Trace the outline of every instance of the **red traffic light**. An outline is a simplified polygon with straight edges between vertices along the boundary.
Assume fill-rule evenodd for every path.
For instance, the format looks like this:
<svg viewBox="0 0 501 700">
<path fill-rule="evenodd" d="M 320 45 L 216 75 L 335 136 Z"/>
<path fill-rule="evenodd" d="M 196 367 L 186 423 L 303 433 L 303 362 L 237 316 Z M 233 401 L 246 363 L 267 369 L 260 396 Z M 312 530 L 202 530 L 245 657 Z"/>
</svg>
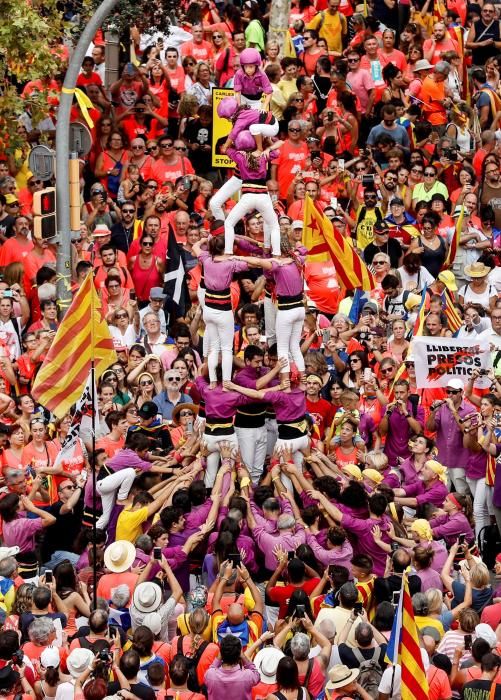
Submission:
<svg viewBox="0 0 501 700">
<path fill-rule="evenodd" d="M 56 200 L 54 191 L 44 191 L 42 193 L 40 207 L 42 216 L 54 213 L 55 209 Z"/>
</svg>

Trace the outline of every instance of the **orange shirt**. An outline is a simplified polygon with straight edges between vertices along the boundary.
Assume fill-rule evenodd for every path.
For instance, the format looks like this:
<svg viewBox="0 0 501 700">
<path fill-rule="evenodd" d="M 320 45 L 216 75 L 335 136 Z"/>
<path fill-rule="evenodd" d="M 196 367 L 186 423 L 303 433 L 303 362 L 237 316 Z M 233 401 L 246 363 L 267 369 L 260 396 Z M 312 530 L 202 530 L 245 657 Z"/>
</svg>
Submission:
<svg viewBox="0 0 501 700">
<path fill-rule="evenodd" d="M 197 677 L 200 685 L 202 685 L 204 680 L 205 674 L 212 663 L 217 657 L 219 653 L 219 646 L 211 641 L 204 651 L 197 665 Z M 192 644 L 192 639 L 187 635 L 183 636 L 182 644 L 183 654 L 187 656 L 191 654 Z M 175 655 L 177 654 L 178 641 L 179 637 L 177 636 L 171 640 L 171 653 Z"/>
<path fill-rule="evenodd" d="M 153 166 L 151 172 L 151 178 L 156 180 L 161 187 L 166 182 L 174 184 L 178 178 L 188 174 L 196 174 L 191 163 L 188 158 L 184 157 L 183 158 L 179 157 L 174 164 L 167 164 L 163 159 L 159 159 Z"/>
<path fill-rule="evenodd" d="M 286 140 L 280 151 L 278 159 L 274 160 L 273 165 L 277 165 L 277 178 L 279 185 L 279 198 L 286 199 L 288 190 L 294 179 L 297 173 L 304 169 L 305 164 L 309 154 L 307 145 L 304 142 L 297 145 L 293 144 L 290 140 Z"/>
<path fill-rule="evenodd" d="M 111 598 L 113 590 L 122 584 L 128 585 L 131 592 L 131 596 L 137 584 L 138 575 L 130 572 L 125 572 L 123 573 L 113 573 L 105 574 L 99 581 L 97 589 L 97 597 L 105 598 L 107 601 Z"/>
<path fill-rule="evenodd" d="M 30 255 L 23 261 L 24 271 L 24 278 L 30 281 L 30 283 L 35 283 L 37 273 L 40 269 L 42 267 L 48 263 L 56 263 L 56 257 L 51 249 L 44 249 L 42 255 Z"/>
<path fill-rule="evenodd" d="M 190 56 L 196 59 L 197 62 L 204 61 L 208 61 L 212 62 L 214 58 L 214 53 L 212 45 L 207 41 L 203 40 L 199 43 L 195 43 L 194 41 L 185 42 L 181 48 L 181 54 L 183 57 Z"/>
<path fill-rule="evenodd" d="M 96 445 L 96 449 L 104 449 L 108 457 L 108 458 L 112 458 L 116 452 L 124 447 L 125 441 L 125 436 L 123 436 L 117 440 L 113 440 L 108 436 L 106 436 L 97 441 Z"/>
<path fill-rule="evenodd" d="M 419 99 L 425 104 L 422 105 L 423 115 L 432 125 L 442 125 L 447 123 L 447 113 L 442 103 L 445 98 L 445 82 L 436 82 L 430 75 L 424 79 L 419 95 Z"/>
</svg>

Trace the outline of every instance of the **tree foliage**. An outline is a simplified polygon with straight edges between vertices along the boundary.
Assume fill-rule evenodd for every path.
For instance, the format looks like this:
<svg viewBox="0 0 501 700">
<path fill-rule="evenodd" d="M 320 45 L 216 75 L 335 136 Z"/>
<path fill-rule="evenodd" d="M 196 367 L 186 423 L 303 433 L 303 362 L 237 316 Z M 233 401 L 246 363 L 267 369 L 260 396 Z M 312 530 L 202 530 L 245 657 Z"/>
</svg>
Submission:
<svg viewBox="0 0 501 700">
<path fill-rule="evenodd" d="M 0 0 L 0 15 L 3 19 L 0 23 L 0 152 L 14 152 L 21 142 L 17 135 L 18 119 L 27 110 L 35 123 L 48 115 L 47 93 L 41 92 L 33 95 L 26 101 L 20 97 L 21 88 L 26 82 L 57 74 L 61 69 L 61 57 L 57 48 L 61 46 L 65 27 L 62 14 L 55 0 Z"/>
</svg>

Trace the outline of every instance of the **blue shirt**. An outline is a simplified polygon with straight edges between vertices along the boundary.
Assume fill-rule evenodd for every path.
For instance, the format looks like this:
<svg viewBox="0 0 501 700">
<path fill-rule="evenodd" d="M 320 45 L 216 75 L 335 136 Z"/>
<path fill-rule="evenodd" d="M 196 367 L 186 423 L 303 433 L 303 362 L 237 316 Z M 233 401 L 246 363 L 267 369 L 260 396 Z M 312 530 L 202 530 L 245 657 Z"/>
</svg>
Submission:
<svg viewBox="0 0 501 700">
<path fill-rule="evenodd" d="M 180 403 L 191 403 L 192 401 L 191 397 L 181 392 L 180 399 L 176 403 L 172 403 L 169 399 L 165 390 L 153 398 L 153 401 L 157 406 L 164 419 L 168 420 L 172 420 L 172 412 L 175 406 Z"/>
</svg>

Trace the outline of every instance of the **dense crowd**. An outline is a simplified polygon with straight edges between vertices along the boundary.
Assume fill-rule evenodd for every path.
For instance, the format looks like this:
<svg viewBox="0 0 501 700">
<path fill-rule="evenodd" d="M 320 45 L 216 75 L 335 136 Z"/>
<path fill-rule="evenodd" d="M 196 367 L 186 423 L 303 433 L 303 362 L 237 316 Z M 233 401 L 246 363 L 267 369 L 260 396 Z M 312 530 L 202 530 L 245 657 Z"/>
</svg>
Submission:
<svg viewBox="0 0 501 700">
<path fill-rule="evenodd" d="M 430 700 L 501 698 L 501 560 L 501 476 L 495 471 L 501 448 L 501 129 L 501 27 L 499 6 L 489 3 L 371 0 L 360 7 L 347 0 L 293 0 L 283 50 L 270 36 L 270 5 L 248 0 L 241 6 L 205 0 L 181 4 L 169 33 L 149 22 L 130 28 L 131 52 L 120 65 L 120 77 L 109 86 L 102 31 L 89 47 L 77 83 L 90 100 L 92 150 L 81 161 L 81 227 L 72 237 L 72 293 L 76 293 L 91 270 L 117 358 L 99 379 L 95 431 L 84 420 L 71 454 L 60 450 L 73 425 L 73 413 L 56 419 L 31 393 L 59 328 L 55 267 L 57 246 L 33 236 L 33 195 L 47 185 L 28 168 L 33 145 L 53 140 L 62 75 L 46 75 L 18 87 L 28 106 L 17 122 L 23 148 L 0 153 L 0 695 L 11 700 L 164 700 L 221 700 L 229 694 L 239 700 L 400 699 L 402 667 L 386 653 L 405 575 L 408 582 Z M 413 339 L 418 333 L 436 340 L 453 337 L 489 344 L 490 366 L 432 389 L 418 386 Z M 329 230 L 348 240 L 374 277 L 372 291 L 345 289 L 333 263 L 319 263 L 303 245 L 311 203 Z M 182 301 L 165 282 L 173 258 L 172 237 L 187 289 Z M 28 97 L 41 90 L 46 92 L 50 112 L 41 124 L 32 121 Z M 214 151 L 231 159 L 233 168 L 214 166 Z M 71 121 L 89 124 L 75 100 Z M 230 88 L 223 100 L 213 89 Z"/>
</svg>

